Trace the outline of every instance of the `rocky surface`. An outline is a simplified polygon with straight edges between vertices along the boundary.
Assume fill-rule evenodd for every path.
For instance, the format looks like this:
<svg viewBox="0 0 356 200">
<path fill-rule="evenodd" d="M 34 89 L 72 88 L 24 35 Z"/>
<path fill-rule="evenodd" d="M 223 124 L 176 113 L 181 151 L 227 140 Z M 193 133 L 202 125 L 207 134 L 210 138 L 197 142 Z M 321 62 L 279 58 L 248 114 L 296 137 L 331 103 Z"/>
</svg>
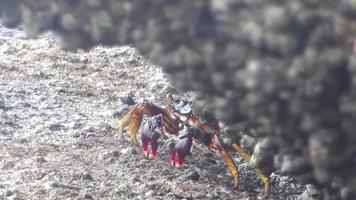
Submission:
<svg viewBox="0 0 356 200">
<path fill-rule="evenodd" d="M 141 150 L 126 142 L 118 140 L 115 130 L 117 118 L 127 106 L 120 99 L 131 92 L 136 102 L 140 102 L 145 98 L 159 105 L 165 105 L 166 95 L 170 93 L 191 99 L 192 94 L 179 94 L 169 83 L 159 67 L 153 65 L 130 47 L 95 48 L 88 52 L 65 52 L 60 49 L 51 33 L 42 34 L 38 39 L 29 39 L 24 32 L 0 27 L 0 199 L 162 199 L 166 200 L 171 199 L 261 199 L 260 192 L 262 185 L 251 167 L 238 156 L 234 156 L 241 174 L 241 185 L 238 191 L 232 189 L 232 179 L 223 161 L 216 152 L 207 151 L 205 147 L 194 145 L 192 155 L 187 157 L 186 166 L 181 170 L 172 168 L 169 163 L 171 143 L 175 141 L 174 137 L 160 141 L 159 156 L 152 160 L 144 159 Z M 289 178 L 272 173 L 272 190 L 269 199 L 297 199 L 304 189 Z"/>
<path fill-rule="evenodd" d="M 303 184 L 314 184 L 318 189 L 325 190 L 322 198 L 339 199 L 355 199 L 356 193 L 355 131 L 356 127 L 355 86 L 356 0 L 331 1 L 305 0 L 228 0 L 164 1 L 160 0 L 142 1 L 115 1 L 83 0 L 75 1 L 1 0 L 4 23 L 8 26 L 14 26 L 23 20 L 30 35 L 35 35 L 47 29 L 53 30 L 62 38 L 61 43 L 64 49 L 89 48 L 98 44 L 132 44 L 156 63 L 162 66 L 169 76 L 174 86 L 181 90 L 191 90 L 197 93 L 196 103 L 211 111 L 226 125 L 233 129 L 244 121 L 257 124 L 257 130 L 253 137 L 268 138 L 279 143 L 280 151 L 275 158 L 277 167 L 281 172 L 291 175 Z M 202 113 L 199 105 L 194 113 Z"/>
</svg>

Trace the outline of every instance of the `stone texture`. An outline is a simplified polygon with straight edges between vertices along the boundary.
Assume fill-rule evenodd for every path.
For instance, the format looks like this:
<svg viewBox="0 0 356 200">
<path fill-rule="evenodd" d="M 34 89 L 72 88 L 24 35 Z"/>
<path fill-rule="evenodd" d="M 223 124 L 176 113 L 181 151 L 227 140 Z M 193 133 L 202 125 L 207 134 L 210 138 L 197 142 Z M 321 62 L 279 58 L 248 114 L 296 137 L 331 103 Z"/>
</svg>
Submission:
<svg viewBox="0 0 356 200">
<path fill-rule="evenodd" d="M 197 91 L 197 98 L 225 125 L 233 126 L 245 121 L 257 124 L 256 137 L 274 136 L 280 140 L 280 150 L 276 158 L 281 157 L 283 171 L 301 181 L 314 184 L 326 191 L 325 196 L 337 196 L 339 192 L 348 190 L 355 195 L 356 191 L 356 173 L 355 150 L 356 90 L 356 60 L 354 51 L 356 30 L 356 4 L 354 0 L 337 1 L 253 0 L 228 0 L 164 1 L 160 0 L 144 1 L 106 1 L 100 4 L 94 1 L 58 1 L 18 0 L 8 4 L 9 0 L 2 0 L 2 15 L 6 26 L 13 26 L 18 22 L 21 14 L 29 35 L 34 35 L 49 28 L 62 37 L 62 45 L 64 49 L 87 48 L 97 44 L 132 44 L 158 64 L 162 66 L 169 76 L 173 85 L 182 90 Z M 201 112 L 198 107 L 195 112 Z"/>
</svg>

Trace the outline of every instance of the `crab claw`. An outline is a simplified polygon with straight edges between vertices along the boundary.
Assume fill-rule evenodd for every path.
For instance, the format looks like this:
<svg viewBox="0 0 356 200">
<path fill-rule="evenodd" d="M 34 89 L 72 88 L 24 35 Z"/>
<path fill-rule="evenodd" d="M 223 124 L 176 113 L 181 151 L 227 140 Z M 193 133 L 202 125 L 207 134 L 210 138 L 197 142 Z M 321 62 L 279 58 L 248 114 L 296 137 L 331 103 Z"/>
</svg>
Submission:
<svg viewBox="0 0 356 200">
<path fill-rule="evenodd" d="M 157 156 L 157 152 L 158 146 L 157 140 L 153 140 L 149 143 L 151 147 L 151 152 L 149 156 L 151 158 L 155 157 Z"/>
<path fill-rule="evenodd" d="M 143 148 L 144 156 L 147 157 L 148 157 L 148 145 L 144 145 Z"/>
<path fill-rule="evenodd" d="M 175 149 L 172 154 L 171 161 L 171 165 L 178 168 L 182 168 L 183 166 L 185 157 L 179 150 Z"/>
<path fill-rule="evenodd" d="M 183 166 L 185 158 L 190 152 L 192 145 L 192 141 L 195 133 L 193 130 L 189 129 L 184 129 L 180 136 L 180 140 L 176 143 L 175 147 L 174 147 L 171 159 L 171 164 L 174 166 L 179 168 Z"/>
<path fill-rule="evenodd" d="M 141 133 L 142 144 L 144 153 L 145 156 L 151 158 L 155 157 L 157 154 L 158 145 L 159 133 L 155 129 L 161 125 L 162 117 L 162 115 L 156 115 L 158 116 L 151 117 L 149 121 L 145 124 L 144 125 L 140 131 Z M 149 151 L 150 149 L 150 153 Z"/>
<path fill-rule="evenodd" d="M 155 157 L 157 156 L 157 152 L 158 146 L 157 140 L 148 139 L 144 139 L 142 140 L 144 156 L 151 158 Z"/>
</svg>

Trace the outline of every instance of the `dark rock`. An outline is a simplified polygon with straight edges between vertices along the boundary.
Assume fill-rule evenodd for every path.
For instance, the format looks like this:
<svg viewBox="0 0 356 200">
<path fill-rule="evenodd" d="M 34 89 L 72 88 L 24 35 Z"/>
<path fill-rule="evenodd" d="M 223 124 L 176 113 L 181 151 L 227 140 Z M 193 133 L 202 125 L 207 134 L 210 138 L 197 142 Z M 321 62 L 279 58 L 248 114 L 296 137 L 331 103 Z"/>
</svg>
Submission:
<svg viewBox="0 0 356 200">
<path fill-rule="evenodd" d="M 14 193 L 14 192 L 10 190 L 6 190 L 4 194 L 5 197 L 9 197 L 13 195 Z"/>
<path fill-rule="evenodd" d="M 0 95 L 0 109 L 5 110 L 6 109 L 5 104 L 4 98 L 3 98 L 1 94 Z"/>
<path fill-rule="evenodd" d="M 60 124 L 52 124 L 49 126 L 49 130 L 50 130 L 54 132 L 60 131 L 65 129 L 65 126 Z"/>
<path fill-rule="evenodd" d="M 91 194 L 87 193 L 84 194 L 84 199 L 89 199 L 93 200 L 94 198 Z"/>
<path fill-rule="evenodd" d="M 94 179 L 91 175 L 91 174 L 87 172 L 83 172 L 81 175 L 81 177 L 84 181 L 85 180 L 93 181 Z"/>
<path fill-rule="evenodd" d="M 35 162 L 41 164 L 47 162 L 44 157 L 40 156 L 38 158 L 37 156 L 34 160 Z"/>
<path fill-rule="evenodd" d="M 131 93 L 127 93 L 129 94 L 124 95 L 126 96 L 120 97 L 122 103 L 129 105 L 135 105 L 136 103 L 133 98 Z"/>
<path fill-rule="evenodd" d="M 190 180 L 197 181 L 199 180 L 200 176 L 198 172 L 194 170 L 190 171 L 189 171 L 186 178 Z"/>
</svg>

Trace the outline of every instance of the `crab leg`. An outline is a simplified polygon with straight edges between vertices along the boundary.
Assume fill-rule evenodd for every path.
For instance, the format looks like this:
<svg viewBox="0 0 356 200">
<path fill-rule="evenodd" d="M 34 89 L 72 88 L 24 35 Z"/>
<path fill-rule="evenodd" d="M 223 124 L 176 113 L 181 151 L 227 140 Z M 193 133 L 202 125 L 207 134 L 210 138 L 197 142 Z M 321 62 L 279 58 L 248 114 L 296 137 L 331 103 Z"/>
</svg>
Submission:
<svg viewBox="0 0 356 200">
<path fill-rule="evenodd" d="M 132 142 L 137 145 L 138 145 L 138 141 L 136 137 L 137 132 L 139 128 L 143 118 L 143 113 L 142 113 L 140 108 L 139 105 L 132 107 L 129 112 L 123 116 L 123 118 L 118 121 L 118 133 L 121 140 L 123 137 L 123 131 L 125 127 L 128 127 L 131 137 Z"/>
<path fill-rule="evenodd" d="M 262 174 L 261 170 L 257 169 L 256 168 L 256 173 L 259 178 L 261 179 L 264 184 L 264 193 L 267 194 L 269 193 L 270 189 L 270 181 L 268 177 Z M 242 149 L 237 143 L 233 143 L 235 144 L 232 144 L 233 149 L 247 161 L 249 162 L 251 159 L 251 155 L 247 152 Z"/>
<path fill-rule="evenodd" d="M 222 156 L 226 164 L 234 179 L 234 188 L 238 188 L 239 186 L 239 175 L 237 167 L 226 149 L 222 139 L 218 134 L 216 134 L 213 140 L 213 142 L 216 148 Z"/>
</svg>

